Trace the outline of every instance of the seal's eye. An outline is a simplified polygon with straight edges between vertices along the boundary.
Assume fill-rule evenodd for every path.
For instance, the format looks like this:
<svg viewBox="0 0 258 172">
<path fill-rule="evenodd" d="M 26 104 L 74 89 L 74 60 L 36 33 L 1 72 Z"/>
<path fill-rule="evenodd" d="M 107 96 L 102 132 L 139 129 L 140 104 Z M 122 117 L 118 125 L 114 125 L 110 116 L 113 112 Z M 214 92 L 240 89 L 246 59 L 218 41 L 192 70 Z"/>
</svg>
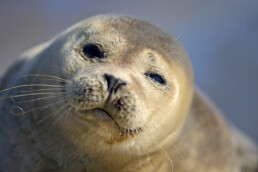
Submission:
<svg viewBox="0 0 258 172">
<path fill-rule="evenodd" d="M 104 58 L 104 54 L 97 45 L 93 44 L 86 44 L 83 48 L 83 50 L 82 50 L 85 55 L 90 58 Z"/>
<path fill-rule="evenodd" d="M 156 82 L 157 82 L 162 85 L 166 85 L 166 82 L 164 78 L 163 80 L 163 77 L 157 73 L 146 73 L 145 75 L 147 76 Z"/>
</svg>

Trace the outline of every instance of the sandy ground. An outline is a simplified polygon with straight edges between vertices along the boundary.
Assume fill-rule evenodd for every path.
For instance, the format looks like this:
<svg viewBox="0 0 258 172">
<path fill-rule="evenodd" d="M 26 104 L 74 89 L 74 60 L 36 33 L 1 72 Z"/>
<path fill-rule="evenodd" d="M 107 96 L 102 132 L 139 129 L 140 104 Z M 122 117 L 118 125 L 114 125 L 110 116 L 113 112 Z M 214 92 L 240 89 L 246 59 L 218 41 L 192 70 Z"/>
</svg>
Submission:
<svg viewBox="0 0 258 172">
<path fill-rule="evenodd" d="M 258 143 L 258 30 L 258 1 L 253 0 L 218 0 L 209 2 L 205 0 L 188 1 L 168 0 L 161 1 L 149 0 L 133 0 L 129 1 L 107 0 L 43 0 L 30 0 L 24 1 L 4 0 L 0 0 L 0 73 L 2 74 L 12 62 L 16 60 L 21 52 L 39 43 L 46 41 L 69 26 L 83 19 L 93 15 L 107 13 L 126 14 L 144 19 L 156 24 L 178 38 L 181 43 L 186 47 L 194 66 L 196 85 L 206 92 L 209 96 L 221 110 L 229 121 L 242 130 L 247 133 Z"/>
</svg>

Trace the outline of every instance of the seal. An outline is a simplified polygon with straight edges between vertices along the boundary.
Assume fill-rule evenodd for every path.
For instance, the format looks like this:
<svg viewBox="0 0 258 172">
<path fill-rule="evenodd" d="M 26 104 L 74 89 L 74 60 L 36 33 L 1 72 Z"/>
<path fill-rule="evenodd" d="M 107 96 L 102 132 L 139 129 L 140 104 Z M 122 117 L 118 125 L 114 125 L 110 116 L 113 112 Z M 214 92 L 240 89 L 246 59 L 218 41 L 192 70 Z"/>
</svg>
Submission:
<svg viewBox="0 0 258 172">
<path fill-rule="evenodd" d="M 205 172 L 209 171 L 232 172 L 240 170 L 232 135 L 229 130 L 224 120 L 198 89 L 194 89 L 194 83 L 191 63 L 183 47 L 171 36 L 157 27 L 145 21 L 129 17 L 106 15 L 91 18 L 76 24 L 48 42 L 29 50 L 23 57 L 10 68 L 1 80 L 1 90 L 0 147 L 0 171 L 64 171 L 111 172 L 132 171 L 136 172 L 145 171 L 163 171 L 183 172 L 192 171 Z"/>
</svg>

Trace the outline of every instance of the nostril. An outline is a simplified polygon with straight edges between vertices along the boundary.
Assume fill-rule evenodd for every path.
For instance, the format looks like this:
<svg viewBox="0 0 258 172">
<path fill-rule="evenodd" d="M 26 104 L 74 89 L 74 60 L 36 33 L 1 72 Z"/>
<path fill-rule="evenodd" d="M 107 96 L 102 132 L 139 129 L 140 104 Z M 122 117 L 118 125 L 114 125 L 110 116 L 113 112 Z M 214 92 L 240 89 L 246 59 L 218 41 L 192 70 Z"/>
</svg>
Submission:
<svg viewBox="0 0 258 172">
<path fill-rule="evenodd" d="M 104 78 L 106 79 L 109 93 L 111 93 L 113 90 L 116 94 L 116 91 L 122 87 L 123 85 L 127 85 L 125 84 L 127 83 L 122 80 L 117 78 L 110 74 L 104 74 Z"/>
<path fill-rule="evenodd" d="M 104 78 L 106 79 L 108 87 L 108 91 L 111 92 L 111 90 L 115 82 L 116 78 L 112 75 L 108 74 L 104 74 Z"/>
</svg>

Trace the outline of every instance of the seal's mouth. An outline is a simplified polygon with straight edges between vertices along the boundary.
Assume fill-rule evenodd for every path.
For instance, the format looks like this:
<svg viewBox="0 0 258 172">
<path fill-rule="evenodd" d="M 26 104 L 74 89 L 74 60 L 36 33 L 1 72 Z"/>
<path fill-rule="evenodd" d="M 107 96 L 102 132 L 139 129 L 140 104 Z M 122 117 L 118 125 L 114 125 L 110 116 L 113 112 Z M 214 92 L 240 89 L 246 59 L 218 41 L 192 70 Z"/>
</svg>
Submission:
<svg viewBox="0 0 258 172">
<path fill-rule="evenodd" d="M 88 113 L 90 112 L 93 116 L 99 119 L 105 120 L 109 120 L 113 121 L 118 128 L 120 132 L 122 135 L 125 134 L 134 134 L 138 133 L 142 131 L 142 127 L 139 127 L 134 129 L 126 128 L 122 128 L 112 116 L 109 112 L 104 109 L 98 108 L 94 108 L 96 109 L 88 110 L 84 110 L 80 111 L 81 115 L 78 115 L 83 118 L 84 118 L 83 116 Z"/>
<path fill-rule="evenodd" d="M 114 122 L 119 129 L 120 130 L 121 128 L 117 122 L 112 116 L 113 115 L 110 115 L 108 111 L 105 110 L 100 108 L 95 108 L 97 109 L 93 109 L 92 111 L 96 117 L 100 118 L 101 119 L 105 119 L 114 121 Z"/>
<path fill-rule="evenodd" d="M 79 111 L 80 116 L 85 117 L 89 114 L 91 114 L 91 115 L 100 119 L 107 120 L 114 120 L 112 116 L 105 110 L 100 108 L 94 108 L 96 109 L 86 110 L 77 110 L 78 113 Z"/>
<path fill-rule="evenodd" d="M 109 112 L 104 109 L 98 108 L 94 108 L 96 109 L 87 110 L 83 110 L 79 111 L 82 117 L 86 114 L 90 113 L 91 114 L 95 117 L 99 119 L 106 120 L 111 120 L 116 124 L 119 129 L 120 129 L 120 127 L 116 121 Z"/>
</svg>

